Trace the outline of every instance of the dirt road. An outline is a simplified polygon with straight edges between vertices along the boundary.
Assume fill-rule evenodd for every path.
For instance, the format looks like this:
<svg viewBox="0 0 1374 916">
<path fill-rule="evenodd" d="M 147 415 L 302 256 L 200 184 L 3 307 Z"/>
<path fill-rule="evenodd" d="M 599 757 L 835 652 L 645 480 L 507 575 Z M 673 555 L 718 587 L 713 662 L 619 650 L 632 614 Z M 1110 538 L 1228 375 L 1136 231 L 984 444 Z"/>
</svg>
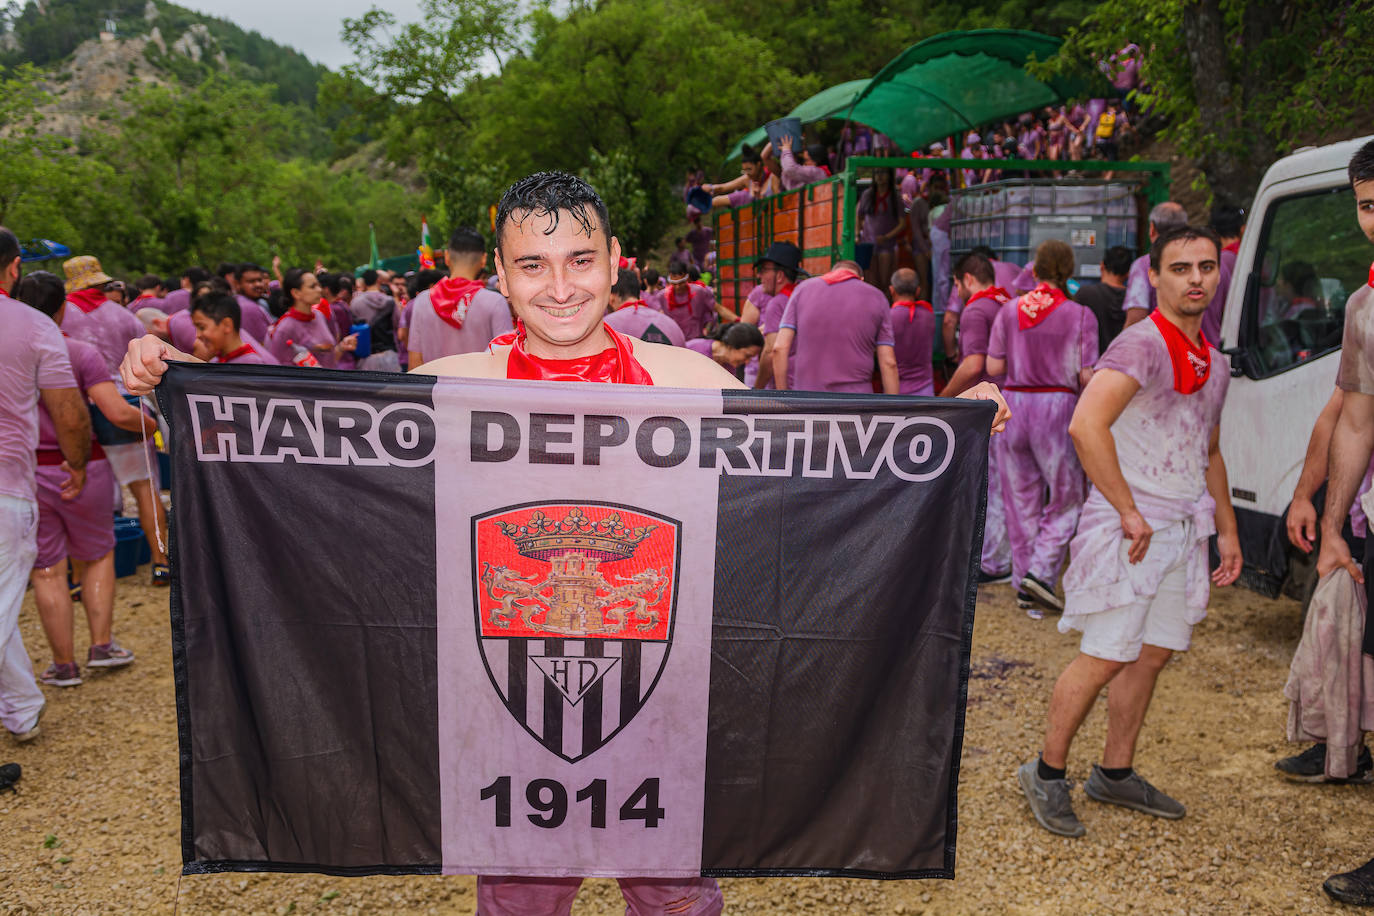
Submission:
<svg viewBox="0 0 1374 916">
<path fill-rule="evenodd" d="M 1277 777 L 1271 762 L 1294 749 L 1282 740 L 1287 708 L 1280 692 L 1301 626 L 1298 605 L 1234 588 L 1215 592 L 1210 618 L 1195 633 L 1195 648 L 1166 669 L 1146 725 L 1137 761 L 1142 773 L 1188 806 L 1188 817 L 1172 823 L 1097 804 L 1082 796 L 1081 783 L 1101 749 L 1106 707 L 1092 713 L 1069 764 L 1077 809 L 1090 832 L 1079 841 L 1052 837 L 1034 824 L 1015 785 L 1014 768 L 1035 753 L 1052 680 L 1075 651 L 1076 641 L 1055 631 L 1055 618 L 1034 622 L 1015 609 L 1008 586 L 988 588 L 979 602 L 961 784 L 958 880 L 912 882 L 794 879 L 724 881 L 727 912 L 784 913 L 1315 913 L 1340 911 L 1319 889 L 1326 874 L 1358 865 L 1374 854 L 1374 787 L 1293 786 Z M 473 878 L 362 878 L 234 874 L 179 879 L 177 752 L 166 594 L 129 579 L 121 580 L 115 633 L 140 656 L 128 670 L 91 674 L 79 689 L 49 689 L 42 739 L 22 747 L 0 738 L 0 758 L 25 766 L 20 795 L 0 794 L 0 912 L 45 914 L 116 912 L 247 913 L 473 913 Z M 624 912 L 614 882 L 590 881 L 577 901 L 576 914 Z M 23 614 L 23 636 L 40 670 L 49 660 L 30 597 Z"/>
</svg>

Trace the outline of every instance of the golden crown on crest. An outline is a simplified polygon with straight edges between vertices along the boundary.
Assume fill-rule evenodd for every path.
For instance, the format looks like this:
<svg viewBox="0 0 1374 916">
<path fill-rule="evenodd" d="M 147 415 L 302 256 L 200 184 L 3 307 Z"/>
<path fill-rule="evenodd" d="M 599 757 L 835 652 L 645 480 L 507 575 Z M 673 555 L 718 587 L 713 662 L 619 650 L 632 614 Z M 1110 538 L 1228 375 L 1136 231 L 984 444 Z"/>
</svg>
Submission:
<svg viewBox="0 0 1374 916">
<path fill-rule="evenodd" d="M 523 525 L 497 520 L 495 524 L 501 532 L 512 540 L 521 555 L 534 559 L 549 561 L 572 551 L 606 562 L 632 557 L 639 544 L 649 537 L 658 526 L 631 527 L 623 524 L 618 513 L 614 513 L 599 521 L 592 522 L 579 507 L 571 507 L 564 519 L 558 521 L 537 510 Z"/>
</svg>

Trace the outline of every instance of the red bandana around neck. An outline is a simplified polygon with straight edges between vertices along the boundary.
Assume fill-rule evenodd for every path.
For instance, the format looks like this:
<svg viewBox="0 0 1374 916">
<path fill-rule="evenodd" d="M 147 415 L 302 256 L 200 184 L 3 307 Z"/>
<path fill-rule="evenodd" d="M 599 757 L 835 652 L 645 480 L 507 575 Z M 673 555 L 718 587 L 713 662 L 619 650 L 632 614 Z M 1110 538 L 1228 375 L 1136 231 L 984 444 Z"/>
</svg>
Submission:
<svg viewBox="0 0 1374 916">
<path fill-rule="evenodd" d="M 502 335 L 493 340 L 490 346 L 511 345 L 507 366 L 507 379 L 596 382 L 647 385 L 655 384 L 649 373 L 635 358 L 627 338 L 609 326 L 602 325 L 613 345 L 595 355 L 568 360 L 548 359 L 529 354 L 525 349 L 526 332 L 523 322 L 517 322 L 517 332 Z"/>
<path fill-rule="evenodd" d="M 797 284 L 794 282 L 788 282 L 780 288 L 775 295 L 780 295 L 786 297 L 790 297 L 795 289 Z M 1371 276 L 1374 276 L 1374 268 L 1371 268 Z"/>
<path fill-rule="evenodd" d="M 332 304 L 326 300 L 322 300 L 313 306 L 313 310 L 320 314 L 328 320 L 332 318 Z"/>
<path fill-rule="evenodd" d="M 1067 297 L 1063 291 L 1042 282 L 1034 290 L 1021 296 L 1018 302 L 1018 328 L 1024 330 L 1037 325 L 1050 315 L 1058 306 L 1067 301 Z"/>
<path fill-rule="evenodd" d="M 101 289 L 94 287 L 90 287 L 67 294 L 66 300 L 74 304 L 83 312 L 89 314 L 108 301 Z"/>
<path fill-rule="evenodd" d="M 1172 363 L 1175 390 L 1186 395 L 1199 391 L 1207 382 L 1210 372 L 1210 345 L 1206 337 L 1200 331 L 1201 345 L 1196 345 L 1174 324 L 1165 317 L 1157 308 L 1150 316 L 1162 335 Z"/>
<path fill-rule="evenodd" d="M 973 294 L 966 303 L 965 307 L 972 304 L 976 301 L 983 299 L 990 299 L 995 301 L 999 304 L 1005 304 L 1011 298 L 1008 292 L 999 286 L 992 286 L 979 291 Z"/>
<path fill-rule="evenodd" d="M 679 303 L 677 299 L 677 290 L 675 286 L 670 285 L 667 289 L 664 299 L 666 308 L 670 309 L 687 307 L 691 304 L 693 292 L 689 287 L 687 294 L 686 299 Z"/>
<path fill-rule="evenodd" d="M 1371 264 L 1369 274 L 1368 285 L 1372 288 L 1374 288 L 1374 264 Z"/>
<path fill-rule="evenodd" d="M 933 313 L 933 305 L 923 300 L 900 300 L 893 303 L 893 308 L 904 307 L 909 311 L 907 322 L 912 324 L 917 308 L 922 308 L 929 312 Z"/>
<path fill-rule="evenodd" d="M 624 309 L 631 309 L 636 310 L 642 307 L 649 308 L 646 302 L 637 299 L 632 301 L 622 303 L 617 311 Z"/>
<path fill-rule="evenodd" d="M 272 328 L 274 329 L 288 318 L 292 318 L 304 324 L 309 324 L 314 321 L 316 313 L 320 313 L 327 318 L 327 313 L 323 313 L 319 312 L 319 302 L 313 307 L 311 312 L 304 316 L 297 310 L 293 306 L 289 308 L 273 323 Z"/>
<path fill-rule="evenodd" d="M 462 330 L 467 312 L 476 293 L 485 287 L 482 282 L 461 277 L 449 277 L 441 280 L 431 288 L 431 302 L 438 317 L 456 329 Z"/>
<path fill-rule="evenodd" d="M 829 285 L 833 285 L 848 280 L 859 278 L 859 274 L 848 268 L 838 268 L 821 275 L 821 279 Z"/>
<path fill-rule="evenodd" d="M 1231 252 L 1232 253 L 1238 253 L 1241 241 L 1237 240 L 1224 245 L 1222 250 Z"/>
<path fill-rule="evenodd" d="M 240 347 L 222 357 L 216 357 L 213 362 L 229 363 L 240 357 L 256 352 L 252 345 L 244 342 Z"/>
</svg>

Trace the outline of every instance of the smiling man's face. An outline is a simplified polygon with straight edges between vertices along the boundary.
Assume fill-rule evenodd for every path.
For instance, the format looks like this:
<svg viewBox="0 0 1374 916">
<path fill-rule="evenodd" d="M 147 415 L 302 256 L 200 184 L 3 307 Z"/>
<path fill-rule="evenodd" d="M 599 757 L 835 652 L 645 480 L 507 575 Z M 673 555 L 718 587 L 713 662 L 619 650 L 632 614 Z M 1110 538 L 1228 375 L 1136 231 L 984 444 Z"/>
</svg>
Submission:
<svg viewBox="0 0 1374 916">
<path fill-rule="evenodd" d="M 532 355 L 555 359 L 573 359 L 596 354 L 607 346 L 601 328 L 620 256 L 619 240 L 607 237 L 605 227 L 591 212 L 590 232 L 574 214 L 564 211 L 545 215 L 516 210 L 503 227 L 496 264 L 502 293 L 508 298 L 517 317 L 523 321 L 527 332 L 526 348 Z"/>
</svg>

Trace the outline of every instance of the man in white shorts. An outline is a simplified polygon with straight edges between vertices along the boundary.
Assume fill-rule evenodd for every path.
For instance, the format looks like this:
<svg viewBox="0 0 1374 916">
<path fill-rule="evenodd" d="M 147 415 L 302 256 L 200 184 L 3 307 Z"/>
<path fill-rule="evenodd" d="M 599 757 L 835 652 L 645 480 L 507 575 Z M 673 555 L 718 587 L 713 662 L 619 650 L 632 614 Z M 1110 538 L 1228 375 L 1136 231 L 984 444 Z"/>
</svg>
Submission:
<svg viewBox="0 0 1374 916">
<path fill-rule="evenodd" d="M 1109 682 L 1107 739 L 1101 765 L 1094 765 L 1084 788 L 1090 798 L 1170 819 L 1184 816 L 1184 806 L 1155 788 L 1132 769 L 1135 746 L 1159 673 L 1174 652 L 1189 649 L 1192 627 L 1205 617 L 1208 600 L 1208 537 L 1216 531 L 1221 562 L 1210 578 L 1218 586 L 1230 585 L 1239 575 L 1242 559 L 1225 467 L 1219 452 L 1219 418 L 1229 379 L 1228 366 L 1201 333 L 1201 320 L 1218 284 L 1220 244 L 1212 230 L 1184 226 L 1160 234 L 1152 246 L 1149 279 L 1157 291 L 1158 309 L 1147 319 L 1124 330 L 1103 355 L 1074 412 L 1069 431 L 1093 489 L 1083 509 L 1064 581 L 1066 600 L 1059 630 L 1083 632 L 1080 653 L 1057 680 L 1051 700 L 1042 755 L 1018 768 L 1017 778 L 1037 821 L 1051 833 L 1081 837 L 1086 830 L 1073 811 L 1065 771 L 1071 741 L 1102 690 Z"/>
</svg>

